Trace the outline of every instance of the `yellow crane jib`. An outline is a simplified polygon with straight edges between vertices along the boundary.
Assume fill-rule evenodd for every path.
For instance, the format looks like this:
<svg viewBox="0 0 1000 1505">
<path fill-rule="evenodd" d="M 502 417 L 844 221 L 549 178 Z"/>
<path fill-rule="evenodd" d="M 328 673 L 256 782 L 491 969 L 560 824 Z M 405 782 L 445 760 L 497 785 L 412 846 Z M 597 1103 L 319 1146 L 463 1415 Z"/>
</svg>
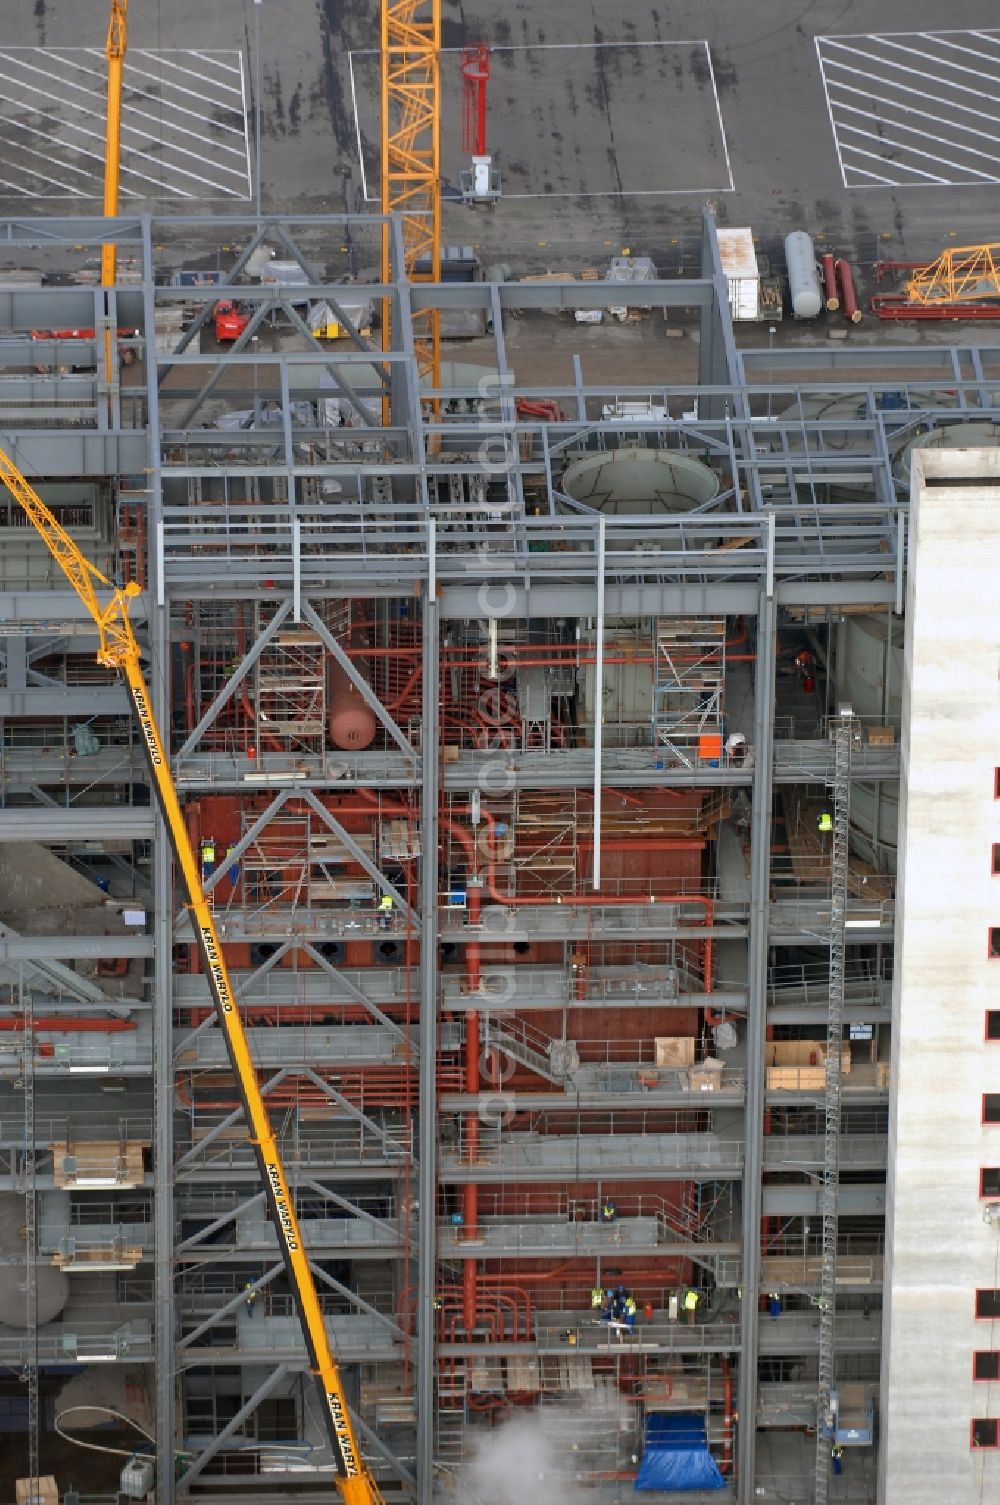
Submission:
<svg viewBox="0 0 1000 1505">
<path fill-rule="evenodd" d="M 122 99 L 124 64 L 127 47 L 126 0 L 112 0 L 105 46 L 105 54 L 107 65 L 107 86 L 103 212 L 106 217 L 116 217 L 118 212 L 120 175 Z M 116 253 L 113 243 L 102 246 L 101 269 L 101 285 L 107 288 L 115 283 Z"/>
<path fill-rule="evenodd" d="M 318 1389 L 336 1471 L 336 1484 L 347 1505 L 383 1505 L 382 1497 L 357 1448 L 341 1376 L 332 1353 L 317 1292 L 275 1135 L 269 1118 L 213 916 L 202 887 L 200 867 L 189 836 L 141 666 L 140 650 L 129 619 L 129 601 L 140 593 L 137 584 L 116 588 L 86 557 L 8 455 L 0 447 L 0 478 L 43 540 L 97 626 L 100 642 L 97 661 L 124 674 L 156 794 L 181 876 L 216 1015 L 236 1079 L 265 1195 L 271 1211 L 287 1276 L 294 1295 L 312 1373 Z M 106 605 L 98 598 L 98 586 L 111 592 Z"/>
</svg>

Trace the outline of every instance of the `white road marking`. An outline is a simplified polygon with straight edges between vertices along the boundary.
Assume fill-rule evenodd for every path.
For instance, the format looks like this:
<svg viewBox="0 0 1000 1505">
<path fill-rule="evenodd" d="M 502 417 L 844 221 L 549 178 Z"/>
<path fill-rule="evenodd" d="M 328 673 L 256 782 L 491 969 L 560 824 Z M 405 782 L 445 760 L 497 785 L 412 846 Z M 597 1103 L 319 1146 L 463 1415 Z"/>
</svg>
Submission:
<svg viewBox="0 0 1000 1505">
<path fill-rule="evenodd" d="M 688 194 L 704 196 L 735 191 L 728 144 L 709 44 L 705 38 L 674 41 L 651 40 L 620 42 L 509 44 L 489 47 L 492 53 L 514 53 L 554 50 L 594 51 L 606 49 L 631 50 L 641 48 L 703 48 L 707 61 L 717 119 L 717 125 L 729 182 L 727 187 L 696 187 L 676 189 L 608 190 L 582 194 L 575 192 L 545 192 L 503 193 L 503 198 L 512 200 L 647 197 L 667 197 Z M 380 204 L 380 193 L 369 193 L 363 148 L 354 71 L 354 58 L 378 56 L 380 50 L 373 48 L 349 50 L 348 60 L 353 112 L 364 198 L 367 204 Z M 442 53 L 459 53 L 465 49 L 451 47 L 440 49 Z"/>
<path fill-rule="evenodd" d="M 122 115 L 122 195 L 130 200 L 153 196 L 185 199 L 250 199 L 252 192 L 246 84 L 242 52 L 131 49 L 126 60 Z M 1 161 L 14 175 L 13 182 L 0 179 L 0 188 L 26 198 L 101 198 L 105 110 L 103 52 L 99 49 L 19 48 L 0 49 L 0 138 Z M 36 144 L 25 145 L 26 133 Z"/>
<path fill-rule="evenodd" d="M 952 29 L 946 31 L 855 34 L 815 38 L 817 58 L 844 187 L 913 187 L 920 183 L 951 187 L 1000 183 L 1000 114 L 994 113 L 1000 92 L 1000 31 Z M 862 165 L 859 159 L 880 165 L 881 171 Z"/>
</svg>

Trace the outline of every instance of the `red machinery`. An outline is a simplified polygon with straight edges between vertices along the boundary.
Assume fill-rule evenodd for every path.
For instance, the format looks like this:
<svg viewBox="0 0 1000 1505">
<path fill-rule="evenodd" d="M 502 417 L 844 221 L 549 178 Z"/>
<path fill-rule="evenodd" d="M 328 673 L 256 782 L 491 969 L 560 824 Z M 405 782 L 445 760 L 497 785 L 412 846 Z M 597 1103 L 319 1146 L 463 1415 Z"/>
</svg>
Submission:
<svg viewBox="0 0 1000 1505">
<path fill-rule="evenodd" d="M 221 300 L 214 305 L 213 316 L 216 340 L 222 343 L 234 341 L 243 333 L 250 321 L 249 315 L 245 313 L 241 306 L 229 300 Z"/>
<path fill-rule="evenodd" d="M 463 151 L 481 157 L 486 155 L 486 126 L 487 88 L 490 75 L 490 60 L 488 47 L 484 44 L 477 45 L 463 50 L 461 63 L 463 80 L 463 132 L 462 143 Z"/>
</svg>

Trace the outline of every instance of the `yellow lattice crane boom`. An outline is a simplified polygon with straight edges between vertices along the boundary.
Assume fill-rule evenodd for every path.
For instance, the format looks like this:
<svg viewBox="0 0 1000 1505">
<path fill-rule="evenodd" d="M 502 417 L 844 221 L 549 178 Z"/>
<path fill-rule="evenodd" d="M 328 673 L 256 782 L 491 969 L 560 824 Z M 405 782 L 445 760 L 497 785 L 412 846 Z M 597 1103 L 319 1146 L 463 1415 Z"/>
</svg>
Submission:
<svg viewBox="0 0 1000 1505">
<path fill-rule="evenodd" d="M 129 615 L 129 601 L 140 593 L 137 584 L 117 589 L 86 557 L 7 454 L 0 448 L 0 478 L 30 520 L 96 624 L 99 636 L 98 663 L 121 672 L 126 681 L 157 799 L 166 824 L 187 897 L 194 935 L 200 950 L 217 1020 L 237 1082 L 248 1130 L 289 1283 L 293 1293 L 335 1463 L 337 1486 L 346 1505 L 384 1505 L 379 1491 L 358 1450 L 340 1372 L 331 1351 L 317 1291 L 276 1140 L 262 1094 L 212 912 L 202 886 L 200 870 L 179 802 L 166 751 L 160 736 Z M 110 592 L 103 606 L 98 590 Z"/>
<path fill-rule="evenodd" d="M 912 304 L 933 305 L 965 302 L 976 303 L 1000 297 L 1000 243 L 949 248 L 934 262 L 913 272 L 905 284 L 907 300 Z"/>
<path fill-rule="evenodd" d="M 441 266 L 440 173 L 440 78 L 441 0 L 382 0 L 381 21 L 381 198 L 383 212 L 402 215 L 403 273 L 410 281 L 439 282 Z M 440 361 L 439 314 L 435 311 L 417 310 L 413 318 L 415 354 L 421 376 L 435 386 L 439 385 Z M 387 283 L 391 276 L 389 226 L 382 226 L 382 279 Z M 387 303 L 383 309 L 383 349 L 391 349 L 392 333 Z"/>
<path fill-rule="evenodd" d="M 105 49 L 107 68 L 107 86 L 103 212 L 106 217 L 117 217 L 119 203 L 121 140 L 121 119 L 124 63 L 127 45 L 127 29 L 126 22 L 127 0 L 112 0 Z M 101 269 L 101 282 L 104 287 L 113 286 L 116 272 L 116 253 L 113 243 L 102 246 Z"/>
</svg>

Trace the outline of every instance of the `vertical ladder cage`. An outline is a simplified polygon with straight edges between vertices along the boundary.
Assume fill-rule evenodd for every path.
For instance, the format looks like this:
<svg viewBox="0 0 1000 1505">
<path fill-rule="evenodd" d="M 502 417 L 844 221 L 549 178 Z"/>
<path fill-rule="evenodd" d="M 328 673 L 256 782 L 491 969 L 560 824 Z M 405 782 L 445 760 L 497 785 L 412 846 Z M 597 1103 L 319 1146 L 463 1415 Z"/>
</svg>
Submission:
<svg viewBox="0 0 1000 1505">
<path fill-rule="evenodd" d="M 815 1473 L 815 1505 L 827 1505 L 830 1479 L 830 1447 L 835 1425 L 832 1402 L 835 1355 L 835 1323 L 838 1223 L 837 1200 L 838 1195 L 842 1080 L 842 1045 L 845 985 L 846 920 L 848 869 L 851 756 L 855 725 L 850 713 L 839 715 L 833 726 L 834 768 L 830 791 L 832 798 L 831 901 L 830 917 L 829 1004 L 824 1089 L 824 1158 L 821 1191 L 822 1249 L 819 1306 L 820 1313 Z"/>
</svg>

